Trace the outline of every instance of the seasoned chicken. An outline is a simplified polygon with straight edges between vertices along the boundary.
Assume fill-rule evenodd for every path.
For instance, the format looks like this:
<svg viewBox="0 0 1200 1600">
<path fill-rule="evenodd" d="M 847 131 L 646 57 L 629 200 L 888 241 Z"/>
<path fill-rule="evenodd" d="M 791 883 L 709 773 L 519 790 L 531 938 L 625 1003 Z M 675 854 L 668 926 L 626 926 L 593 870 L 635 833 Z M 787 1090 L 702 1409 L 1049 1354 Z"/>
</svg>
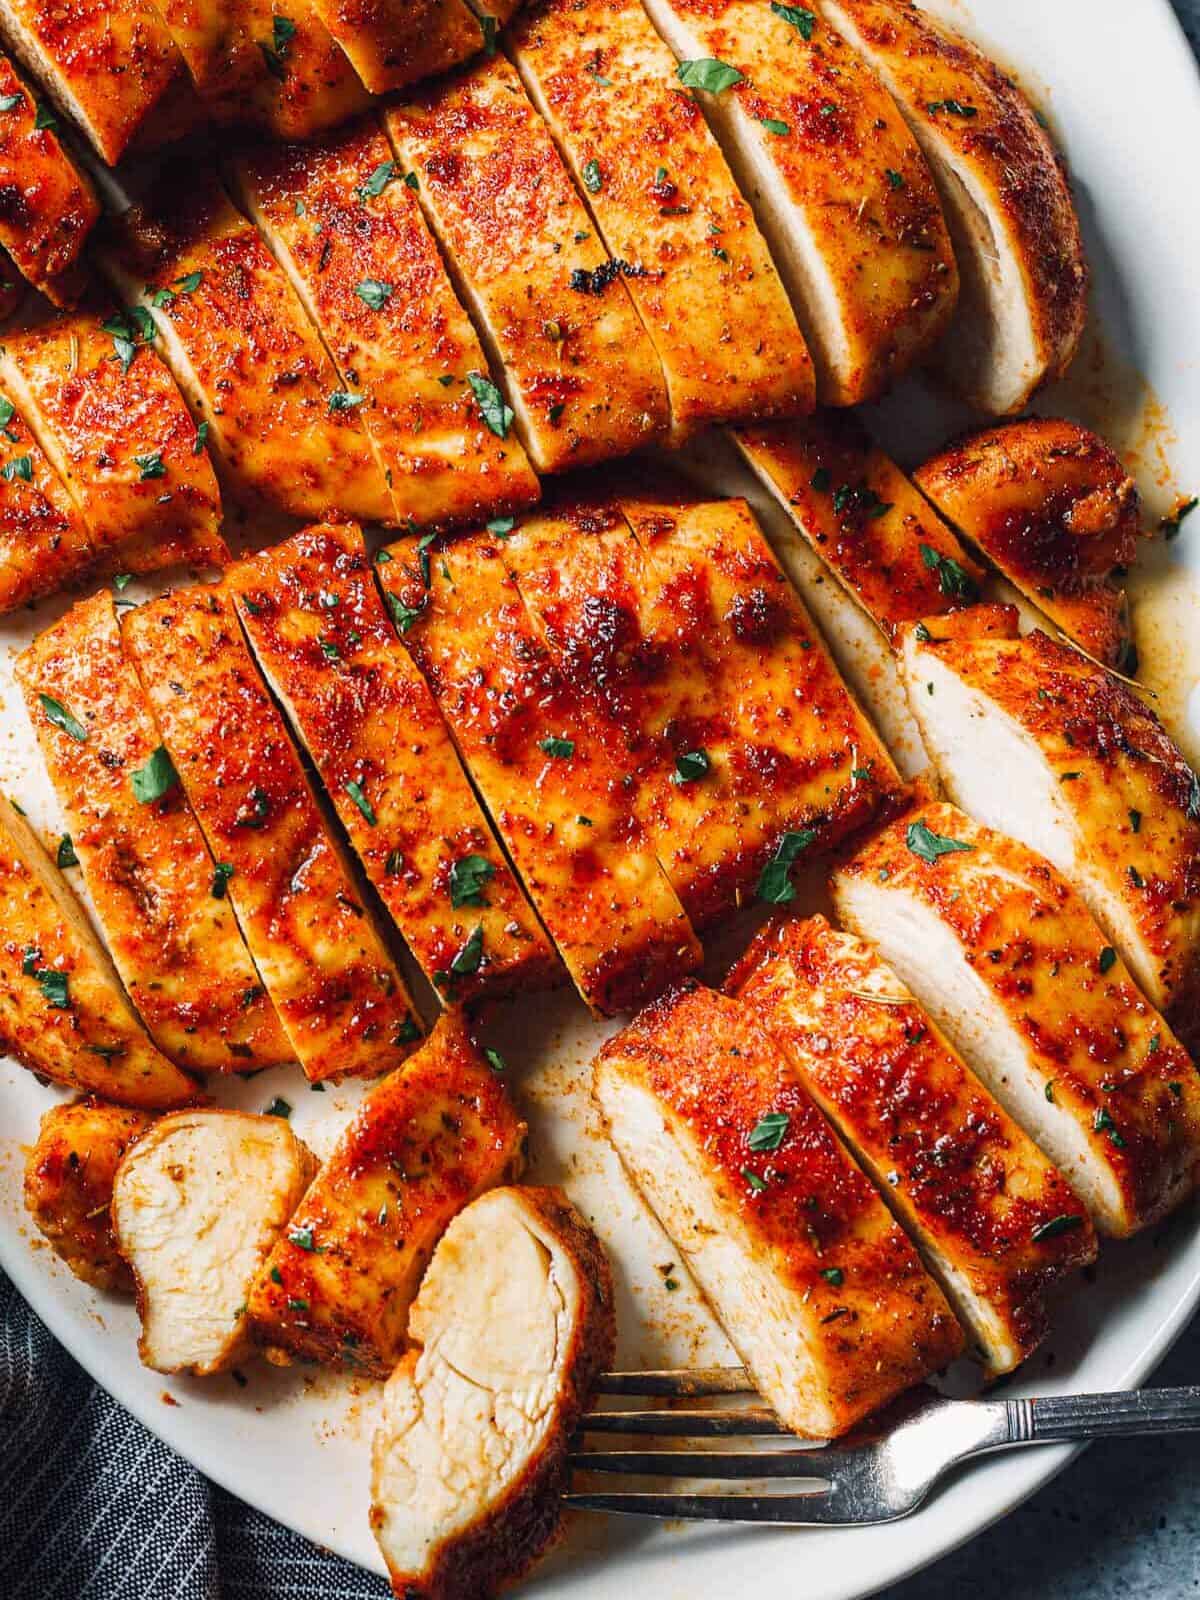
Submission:
<svg viewBox="0 0 1200 1600">
<path fill-rule="evenodd" d="M 438 1240 L 453 1217 L 478 1195 L 521 1174 L 527 1129 L 510 1104 L 500 1074 L 482 1057 L 458 1016 L 444 1016 L 413 1060 L 371 1089 L 299 1205 L 286 1236 L 280 1239 L 257 1277 L 249 1297 L 249 1315 L 256 1337 L 275 1361 L 288 1362 L 292 1356 L 342 1364 L 385 1378 L 404 1351 L 409 1309 Z"/>
<path fill-rule="evenodd" d="M 119 1248 L 134 1275 L 141 1325 L 139 1354 L 143 1364 L 161 1373 L 207 1376 L 227 1370 L 251 1352 L 247 1302 L 252 1283 L 292 1215 L 313 1173 L 314 1159 L 283 1117 L 201 1108 L 162 1117 L 130 1148 L 117 1170 L 112 1197 L 112 1223 Z"/>
<path fill-rule="evenodd" d="M 1192 1191 L 1200 1164 L 1200 1083 L 1191 1062 L 1157 1011 L 1139 993 L 1078 895 L 1047 860 L 1013 840 L 980 826 L 949 804 L 931 804 L 892 825 L 838 870 L 833 879 L 834 904 L 846 925 L 872 942 L 993 1094 L 1057 1164 L 1105 1233 L 1123 1237 L 1158 1220 Z"/>
<path fill-rule="evenodd" d="M 124 651 L 111 596 L 103 591 L 75 606 L 57 624 L 41 633 L 17 660 L 16 675 L 113 961 L 152 1038 L 175 1063 L 197 1071 L 247 1071 L 292 1058 L 291 1052 L 239 932 L 222 873 L 218 872 L 175 774 L 135 668 Z"/>
<path fill-rule="evenodd" d="M 646 0 L 650 17 L 680 60 L 679 81 L 697 94 L 723 140 L 744 194 L 750 199 L 795 307 L 816 367 L 818 397 L 824 405 L 852 405 L 875 397 L 925 352 L 946 325 L 956 301 L 959 278 L 931 174 L 899 112 L 872 71 L 836 32 L 804 7 L 766 6 L 759 0 Z"/>
<path fill-rule="evenodd" d="M 0 613 L 7 613 L 74 583 L 104 563 L 104 553 L 96 548 L 79 511 L 21 412 L 5 394 L 0 396 L 0 499 Z"/>
<path fill-rule="evenodd" d="M 1039 632 L 1017 639 L 1015 616 L 993 618 L 965 612 L 951 635 L 938 618 L 909 632 L 903 644 L 903 667 L 924 740 L 950 798 L 982 824 L 1013 836 L 1050 859 L 1083 896 L 1140 988 L 1192 1050 L 1200 1046 L 1200 782 L 1158 719 L 1124 684 L 1076 652 Z"/>
<path fill-rule="evenodd" d="M 157 1050 L 145 1033 L 121 989 L 117 974 L 79 904 L 14 804 L 0 798 L 0 1046 L 31 1071 L 56 1083 L 136 1108 L 161 1109 L 184 1106 L 199 1096 L 197 1085 Z"/>
<path fill-rule="evenodd" d="M 117 1167 L 129 1144 L 150 1127 L 155 1119 L 149 1113 L 119 1107 L 91 1097 L 56 1105 L 41 1118 L 38 1137 L 25 1159 L 24 1204 L 35 1225 L 76 1277 L 103 1291 L 133 1292 L 133 1276 L 118 1250 L 110 1219 L 113 1182 Z"/>
<path fill-rule="evenodd" d="M 562 1519 L 572 1433 L 591 1400 L 597 1378 L 613 1361 L 615 1327 L 611 1275 L 602 1245 L 560 1189 L 506 1187 L 478 1199 L 452 1222 L 436 1251 L 411 1312 L 411 1347 L 389 1380 L 373 1445 L 371 1524 L 388 1567 L 395 1595 L 407 1600 L 480 1600 L 523 1574 L 555 1536 Z"/>
<path fill-rule="evenodd" d="M 1096 1239 L 1084 1206 L 1062 1176 L 971 1074 L 913 997 L 868 945 L 818 918 L 780 922 L 764 930 L 732 975 L 728 986 L 759 1018 L 915 1242 L 991 1374 L 1004 1374 L 1030 1355 L 1048 1332 L 1045 1291 L 1064 1274 L 1095 1259 Z"/>
<path fill-rule="evenodd" d="M 392 158 L 391 147 L 373 119 L 309 146 L 262 146 L 238 158 L 236 172 L 240 197 L 286 271 L 333 356 L 346 389 L 366 395 L 359 413 L 390 488 L 394 521 L 433 525 L 470 521 L 516 509 L 538 498 L 538 484 L 516 434 L 499 437 L 484 421 L 467 375 L 487 373 L 486 359 L 421 213 L 419 201 Z"/>
<path fill-rule="evenodd" d="M 1135 556 L 1142 527 L 1137 486 L 1115 452 L 1093 432 L 1065 419 L 1033 419 L 1002 425 L 964 437 L 920 466 L 913 475 L 924 494 L 1018 589 L 1072 640 L 1107 665 L 1132 673 L 1137 666 L 1121 580 Z"/>
<path fill-rule="evenodd" d="M 361 393 L 344 388 L 285 276 L 251 224 L 232 208 L 212 173 L 193 164 L 166 168 L 145 211 L 128 211 L 112 225 L 101 259 L 126 299 L 138 304 L 157 327 L 161 349 L 229 482 L 242 500 L 308 519 L 324 517 L 332 506 L 346 514 L 385 522 L 393 518 L 392 502 L 358 415 Z"/>
<path fill-rule="evenodd" d="M 439 243 L 455 267 L 458 283 L 496 368 L 503 371 L 503 395 L 483 373 L 468 373 L 483 419 L 496 436 L 505 437 L 514 423 L 536 469 L 545 473 L 621 455 L 664 437 L 670 414 L 662 369 L 624 281 L 631 266 L 609 257 L 547 129 L 506 58 L 497 54 L 386 112 L 387 129 Z"/>
<path fill-rule="evenodd" d="M 464 0 L 311 0 L 311 6 L 344 52 L 362 83 L 374 94 L 385 94 L 462 63 L 482 48 L 485 36 L 481 24 Z M 490 37 L 494 49 L 494 30 Z"/>
<path fill-rule="evenodd" d="M 448 970 L 476 927 L 481 928 L 483 953 L 476 969 L 461 974 L 441 998 L 463 1003 L 487 994 L 547 986 L 557 975 L 556 957 L 478 804 L 430 690 L 397 638 L 385 612 L 358 528 L 328 523 L 305 530 L 286 543 L 234 567 L 226 580 L 263 673 L 303 742 L 369 877 L 431 983 Z"/>
<path fill-rule="evenodd" d="M 479 533 L 439 551 L 395 544 L 378 570 L 406 645 L 438 701 L 461 755 L 540 916 L 587 1005 L 600 1016 L 629 1009 L 698 965 L 701 953 L 694 932 L 633 810 L 637 783 L 614 762 L 597 727 L 542 643 L 504 564 L 501 539 Z M 471 971 L 488 954 L 481 933 L 465 943 L 446 975 L 451 997 L 457 974 Z"/>
<path fill-rule="evenodd" d="M 85 280 L 79 258 L 85 239 L 99 216 L 99 205 L 92 187 L 71 160 L 30 91 L 17 75 L 7 57 L 0 55 L 0 102 L 6 109 L 0 116 L 0 241 L 22 277 L 60 307 L 74 304 Z"/>
<path fill-rule="evenodd" d="M 218 588 L 182 589 L 125 615 L 123 632 L 183 789 L 202 829 L 259 974 L 298 1060 L 311 1080 L 382 1073 L 402 1061 L 421 1032 L 403 980 L 361 900 L 342 850 L 325 819 L 283 720 L 254 664 L 229 597 Z"/>
<path fill-rule="evenodd" d="M 834 576 L 890 640 L 899 625 L 977 600 L 982 571 L 967 555 L 955 535 L 890 458 L 871 441 L 856 417 L 846 413 L 822 412 L 810 418 L 779 423 L 747 423 L 730 431 L 744 458 Z"/>
<path fill-rule="evenodd" d="M 1086 320 L 1088 275 L 1079 226 L 1063 164 L 1017 83 L 962 35 L 943 26 L 908 0 L 818 0 L 817 8 L 880 75 L 919 142 L 937 181 L 962 281 L 959 311 L 939 349 L 939 361 L 969 403 L 991 416 L 1018 413 L 1041 384 L 1063 375 L 1073 357 Z"/>
<path fill-rule="evenodd" d="M 614 260 L 632 264 L 624 279 L 665 371 L 673 443 L 719 420 L 811 410 L 814 396 L 813 365 L 764 240 L 695 99 L 679 86 L 673 57 L 654 30 L 638 0 L 542 0 L 521 12 L 510 42 L 516 66 L 584 192 L 601 238 Z"/>
<path fill-rule="evenodd" d="M 763 1395 L 789 1428 L 813 1437 L 835 1436 L 958 1356 L 963 1338 L 940 1291 L 924 1271 L 910 1243 L 815 1107 L 796 1072 L 746 1006 L 704 988 L 685 984 L 651 1006 L 604 1046 L 594 1065 L 594 1092 L 622 1161 L 708 1299 Z"/>
</svg>

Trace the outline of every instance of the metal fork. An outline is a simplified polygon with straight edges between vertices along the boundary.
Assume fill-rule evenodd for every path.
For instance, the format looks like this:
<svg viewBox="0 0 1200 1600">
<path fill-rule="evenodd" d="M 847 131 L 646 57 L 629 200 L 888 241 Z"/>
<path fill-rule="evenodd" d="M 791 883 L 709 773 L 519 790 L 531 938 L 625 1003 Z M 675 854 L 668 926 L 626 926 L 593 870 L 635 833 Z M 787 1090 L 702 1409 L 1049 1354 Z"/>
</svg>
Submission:
<svg viewBox="0 0 1200 1600">
<path fill-rule="evenodd" d="M 795 1437 L 761 1401 L 743 1368 L 605 1374 L 599 1393 L 692 1400 L 728 1395 L 759 1402 L 716 1409 L 596 1410 L 583 1415 L 570 1459 L 574 1471 L 708 1480 L 809 1480 L 806 1487 L 788 1493 L 715 1493 L 569 1492 L 563 1498 L 573 1508 L 666 1518 L 796 1525 L 864 1525 L 892 1521 L 916 1511 L 944 1473 L 970 1457 L 1023 1445 L 1088 1440 L 1101 1437 L 1200 1431 L 1200 1386 L 1026 1399 L 950 1400 L 922 1390 L 908 1404 L 909 1415 L 894 1411 L 872 1431 L 829 1443 L 802 1443 L 802 1448 L 766 1448 L 748 1452 L 683 1449 L 611 1450 L 583 1448 L 584 1436 L 605 1433 L 695 1440 L 735 1437 L 774 1439 Z"/>
</svg>

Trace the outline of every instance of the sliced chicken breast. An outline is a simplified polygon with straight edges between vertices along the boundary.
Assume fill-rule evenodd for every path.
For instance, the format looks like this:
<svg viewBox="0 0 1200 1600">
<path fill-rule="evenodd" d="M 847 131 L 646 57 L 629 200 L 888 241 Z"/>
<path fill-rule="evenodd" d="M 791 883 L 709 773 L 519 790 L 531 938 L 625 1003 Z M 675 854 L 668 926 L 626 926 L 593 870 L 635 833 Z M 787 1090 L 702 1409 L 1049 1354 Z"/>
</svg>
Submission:
<svg viewBox="0 0 1200 1600">
<path fill-rule="evenodd" d="M 386 113 L 386 124 L 400 162 L 413 180 L 429 224 L 455 271 L 459 287 L 503 383 L 503 396 L 483 373 L 468 373 L 483 419 L 495 434 L 505 438 L 513 424 L 538 472 L 556 471 L 622 455 L 665 436 L 670 414 L 662 369 L 624 282 L 630 266 L 610 259 L 551 137 L 508 60 L 497 54 Z"/>
<path fill-rule="evenodd" d="M 1139 993 L 1119 958 L 1110 960 L 1105 940 L 1082 899 L 1048 861 L 1011 839 L 980 826 L 950 804 L 931 804 L 894 823 L 834 874 L 833 891 L 838 914 L 849 927 L 873 943 L 991 1092 L 1060 1168 L 1105 1233 L 1123 1237 L 1158 1220 L 1192 1192 L 1200 1165 L 1200 1083 L 1191 1062 L 1160 1015 Z"/>
<path fill-rule="evenodd" d="M 299 1205 L 289 1227 L 259 1271 L 249 1297 L 249 1316 L 256 1337 L 274 1361 L 287 1363 L 295 1356 L 349 1367 L 386 1378 L 405 1349 L 410 1308 L 439 1238 L 457 1213 L 483 1191 L 514 1180 L 522 1170 L 527 1129 L 508 1099 L 500 1074 L 484 1059 L 458 1016 L 444 1016 L 413 1060 L 371 1089 Z"/>
<path fill-rule="evenodd" d="M 1058 1278 L 1096 1258 L 1096 1239 L 1084 1206 L 1064 1178 L 976 1080 L 907 989 L 869 946 L 818 918 L 782 922 L 765 930 L 736 969 L 728 985 L 758 1016 L 918 1246 L 991 1374 L 1008 1373 L 1032 1353 L 1049 1329 L 1045 1293 Z"/>
<path fill-rule="evenodd" d="M 831 27 L 804 7 L 769 7 L 756 0 L 716 0 L 702 7 L 685 0 L 647 0 L 649 16 L 681 62 L 678 77 L 697 92 L 726 149 L 743 193 L 750 199 L 793 302 L 816 366 L 818 398 L 827 405 L 850 405 L 874 398 L 926 351 L 948 322 L 957 298 L 958 274 L 932 177 L 902 117 L 874 73 Z"/>
<path fill-rule="evenodd" d="M 197 1071 L 247 1071 L 292 1058 L 292 1053 L 239 932 L 226 889 L 176 777 L 133 663 L 125 654 L 111 596 L 103 590 L 72 608 L 57 624 L 40 634 L 17 660 L 16 673 L 96 913 L 122 981 L 155 1042 L 175 1063 Z"/>
<path fill-rule="evenodd" d="M 598 1238 L 559 1189 L 505 1187 L 480 1198 L 454 1219 L 437 1249 L 411 1313 L 411 1347 L 384 1389 L 382 1420 L 374 1437 L 371 1521 L 397 1597 L 467 1600 L 492 1594 L 525 1572 L 554 1537 L 562 1520 L 571 1436 L 591 1400 L 598 1375 L 612 1364 L 615 1336 L 612 1279 Z"/>
<path fill-rule="evenodd" d="M 292 721 L 374 886 L 430 981 L 448 970 L 476 926 L 482 930 L 483 953 L 475 970 L 463 973 L 441 998 L 461 1004 L 487 995 L 546 986 L 559 976 L 554 952 L 507 861 L 475 796 L 432 694 L 408 654 L 400 649 L 373 578 L 360 530 L 348 524 L 328 524 L 304 530 L 286 543 L 234 567 L 226 581 L 268 684 Z"/>
<path fill-rule="evenodd" d="M 154 1121 L 152 1114 L 115 1106 L 91 1096 L 55 1106 L 42 1117 L 37 1140 L 25 1157 L 24 1206 L 40 1232 L 76 1277 L 100 1290 L 132 1293 L 134 1288 L 133 1275 L 118 1250 L 110 1216 L 114 1176 L 124 1152 Z"/>
<path fill-rule="evenodd" d="M 198 1086 L 153 1046 L 122 991 L 117 974 L 80 905 L 21 814 L 10 801 L 0 800 L 0 1042 L 23 1066 L 53 1082 L 135 1108 L 164 1109 L 186 1105 L 198 1096 Z"/>
<path fill-rule="evenodd" d="M 364 86 L 374 94 L 385 94 L 449 69 L 477 53 L 484 44 L 484 33 L 471 8 L 460 0 L 334 0 L 310 0 L 314 10 L 347 57 Z"/>
<path fill-rule="evenodd" d="M 284 1118 L 218 1109 L 201 1109 L 164 1116 L 129 1149 L 117 1170 L 112 1197 L 112 1221 L 118 1245 L 134 1276 L 141 1329 L 138 1352 L 144 1365 L 162 1373 L 207 1376 L 228 1370 L 251 1351 L 246 1305 L 253 1281 L 298 1204 L 316 1163 Z"/>
<path fill-rule="evenodd" d="M 378 572 L 408 649 L 431 689 L 508 853 L 583 999 L 600 1016 L 632 1008 L 699 964 L 701 951 L 692 927 L 635 813 L 636 781 L 614 763 L 599 730 L 544 646 L 505 565 L 501 539 L 483 532 L 439 550 L 395 544 Z M 481 930 L 471 936 L 440 981 L 451 998 L 459 974 L 469 973 L 488 955 Z"/>
<path fill-rule="evenodd" d="M 1143 992 L 1193 1051 L 1200 1045 L 1200 782 L 1156 716 L 1120 681 L 1076 651 L 1037 632 L 1017 638 L 1015 616 L 1007 616 L 1008 636 L 984 612 L 965 612 L 952 631 L 936 618 L 908 632 L 902 651 L 903 668 L 924 740 L 950 798 L 981 823 L 1018 839 L 1048 858 L 1081 893 Z"/>
<path fill-rule="evenodd" d="M 681 90 L 674 58 L 655 32 L 638 0 L 542 0 L 521 12 L 508 46 L 535 106 L 545 117 L 613 259 L 632 264 L 624 280 L 664 370 L 670 406 L 672 442 L 678 443 L 715 421 L 811 410 L 814 396 L 813 364 L 762 236 L 695 99 Z"/>
<path fill-rule="evenodd" d="M 0 392 L 0 471 L 0 613 L 7 613 L 74 583 L 103 564 L 104 555 L 94 544 L 82 516 L 23 415 L 8 396 Z"/>
<path fill-rule="evenodd" d="M 333 357 L 346 390 L 366 396 L 360 414 L 390 488 L 395 522 L 428 526 L 473 521 L 536 501 L 539 486 L 518 438 L 511 432 L 502 438 L 485 424 L 467 374 L 487 374 L 485 357 L 424 220 L 416 194 L 406 182 L 377 123 L 369 119 L 313 146 L 262 146 L 241 156 L 234 167 L 239 197 L 285 270 Z"/>
<path fill-rule="evenodd" d="M 149 699 L 167 750 L 203 832 L 259 973 L 298 1060 L 312 1081 L 347 1075 L 376 1075 L 400 1064 L 421 1032 L 402 976 L 363 902 L 282 718 L 255 666 L 228 595 L 217 587 L 182 589 L 125 615 L 122 633 Z"/>
<path fill-rule="evenodd" d="M 817 8 L 880 75 L 912 129 L 936 177 L 962 281 L 959 310 L 940 347 L 938 361 L 969 403 L 991 416 L 1018 413 L 1040 385 L 1062 375 L 1072 361 L 1086 320 L 1088 275 L 1079 226 L 1063 164 L 1016 82 L 962 35 L 943 26 L 908 0 L 818 0 Z"/>
<path fill-rule="evenodd" d="M 1132 674 L 1138 668 L 1121 578 L 1135 558 L 1142 528 L 1137 487 L 1117 454 L 1093 432 L 1069 420 L 1032 418 L 967 435 L 928 460 L 915 471 L 916 483 L 932 503 L 1037 607 L 1072 640 L 1104 664 Z"/>
</svg>

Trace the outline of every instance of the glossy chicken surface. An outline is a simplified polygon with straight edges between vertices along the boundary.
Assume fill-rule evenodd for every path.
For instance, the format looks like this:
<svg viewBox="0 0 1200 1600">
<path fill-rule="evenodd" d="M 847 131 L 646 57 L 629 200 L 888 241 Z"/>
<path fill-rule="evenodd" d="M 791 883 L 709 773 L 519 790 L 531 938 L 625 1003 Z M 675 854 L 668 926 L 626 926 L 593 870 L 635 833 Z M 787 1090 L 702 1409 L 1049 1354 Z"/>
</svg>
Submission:
<svg viewBox="0 0 1200 1600">
<path fill-rule="evenodd" d="M 95 546 L 82 516 L 20 410 L 6 394 L 0 393 L 0 414 L 7 417 L 0 430 L 0 614 L 55 593 L 103 564 L 104 553 Z"/>
<path fill-rule="evenodd" d="M 384 94 L 444 71 L 476 54 L 485 42 L 482 26 L 465 0 L 312 0 L 312 8 L 348 58 L 361 82 L 374 94 Z"/>
</svg>

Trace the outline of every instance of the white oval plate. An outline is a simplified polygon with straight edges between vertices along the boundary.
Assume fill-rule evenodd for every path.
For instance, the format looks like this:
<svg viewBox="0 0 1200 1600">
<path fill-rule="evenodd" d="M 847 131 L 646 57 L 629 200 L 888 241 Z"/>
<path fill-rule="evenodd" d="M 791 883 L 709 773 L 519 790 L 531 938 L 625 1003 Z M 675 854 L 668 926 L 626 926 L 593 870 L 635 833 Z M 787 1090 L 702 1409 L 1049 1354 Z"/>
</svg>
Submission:
<svg viewBox="0 0 1200 1600">
<path fill-rule="evenodd" d="M 1068 385 L 1038 402 L 1042 412 L 1065 411 L 1105 430 L 1137 468 L 1152 516 L 1170 507 L 1176 489 L 1200 490 L 1199 298 L 1200 222 L 1182 166 L 1200 149 L 1200 98 L 1193 58 L 1164 0 L 937 0 L 933 7 L 993 48 L 1039 100 L 1071 157 L 1095 278 L 1093 335 Z M 136 1316 L 128 1303 L 84 1289 L 31 1234 L 19 1200 L 23 1151 L 53 1095 L 11 1063 L 0 1065 L 0 1263 L 64 1345 L 123 1405 L 215 1481 L 308 1538 L 378 1572 L 382 1567 L 367 1526 L 369 1439 L 378 1390 L 322 1372 L 248 1365 L 245 1382 L 168 1380 L 142 1369 L 136 1358 Z M 991 1460 L 964 1473 L 917 1516 L 886 1528 L 834 1531 L 673 1528 L 585 1517 L 528 1586 L 529 1593 L 561 1600 L 622 1600 L 638 1582 L 662 1600 L 722 1600 L 745 1587 L 748 1568 L 759 1588 L 821 1600 L 851 1600 L 911 1573 L 972 1536 L 1046 1482 L 1071 1456 L 1058 1446 Z M 623 1365 L 729 1361 L 732 1355 L 679 1267 L 674 1294 L 662 1285 L 673 1251 L 630 1190 L 594 1122 L 586 1097 L 586 1065 L 602 1033 L 565 994 L 521 1002 L 499 1018 L 491 1034 L 511 1059 L 515 1086 L 533 1129 L 536 1178 L 565 1184 L 611 1245 L 618 1285 Z M 1077 1280 L 1057 1307 L 1054 1336 L 1011 1393 L 1115 1388 L 1139 1384 L 1152 1369 L 1200 1302 L 1200 1257 L 1194 1208 L 1160 1237 L 1105 1250 L 1094 1283 Z M 1160 690 L 1160 708 L 1195 762 L 1200 755 L 1199 526 L 1168 548 L 1156 545 L 1139 574 L 1134 598 L 1148 681 Z M 48 834 L 61 823 L 5 660 L 0 666 L 0 781 Z M 312 1094 L 294 1070 L 281 1069 L 222 1094 L 229 1102 L 262 1109 L 277 1092 L 295 1103 L 294 1124 L 322 1154 L 356 1096 L 352 1090 Z M 963 421 L 915 382 L 880 410 L 879 422 L 898 457 L 911 462 Z M 57 609 L 49 605 L 0 629 L 8 657 Z"/>
</svg>

